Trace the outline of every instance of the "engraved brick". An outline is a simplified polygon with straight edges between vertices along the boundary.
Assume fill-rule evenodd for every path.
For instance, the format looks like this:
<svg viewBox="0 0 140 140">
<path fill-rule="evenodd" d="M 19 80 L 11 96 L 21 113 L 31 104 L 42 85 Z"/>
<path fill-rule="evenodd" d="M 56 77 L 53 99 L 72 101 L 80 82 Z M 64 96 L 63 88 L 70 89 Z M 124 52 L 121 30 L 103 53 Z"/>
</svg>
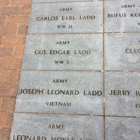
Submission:
<svg viewBox="0 0 140 140">
<path fill-rule="evenodd" d="M 85 116 L 79 115 L 80 116 L 72 115 L 67 116 L 61 115 L 53 115 L 33 114 L 27 114 L 21 113 L 23 114 L 16 114 L 15 112 L 14 116 L 13 125 L 11 133 L 10 140 L 13 140 L 14 136 L 16 138 L 19 133 L 19 135 L 32 136 L 43 136 L 47 138 L 45 139 L 53 139 L 55 137 L 59 139 L 64 138 L 62 139 L 66 138 L 70 140 L 75 139 L 87 139 L 91 140 L 92 139 L 99 140 L 103 140 L 103 117 L 98 116 L 98 117 Z M 52 130 L 54 129 L 49 129 L 49 125 L 53 124 L 55 123 L 64 125 L 64 128 L 62 129 L 58 129 Z"/>
<path fill-rule="evenodd" d="M 74 35 L 70 35 L 64 36 L 66 35 L 62 35 L 56 36 L 58 35 L 40 36 L 27 36 L 26 46 L 25 49 L 25 53 L 22 65 L 22 69 L 30 69 L 49 70 L 98 70 L 102 70 L 102 35 L 100 34 L 88 35 L 82 34 L 78 35 L 72 34 Z M 39 50 L 41 51 L 44 50 L 47 52 L 43 55 L 35 53 Z M 58 55 L 58 53 L 59 49 L 61 51 Z M 84 54 L 83 55 L 82 50 L 84 50 Z M 55 51 L 57 53 L 52 53 Z M 66 52 L 67 53 L 62 53 L 64 52 Z M 64 42 L 65 44 L 62 43 Z M 67 52 L 68 49 L 68 54 Z"/>
<path fill-rule="evenodd" d="M 49 4 L 45 3 L 41 4 L 32 4 L 31 15 L 28 32 L 30 34 L 35 34 L 54 33 L 99 33 L 103 32 L 102 27 L 103 22 L 102 17 L 103 17 L 102 12 L 102 1 L 97 1 L 93 2 L 89 2 L 83 3 L 84 2 L 74 3 L 63 3 L 63 7 L 61 3 L 57 3 Z M 59 10 L 64 7 L 71 8 L 72 10 L 68 12 L 68 11 L 63 12 Z M 49 20 L 43 20 L 39 17 L 49 17 Z M 82 18 L 84 17 L 82 16 L 86 16 L 86 20 Z M 55 19 L 56 20 L 51 20 L 50 21 L 51 17 L 54 17 L 51 19 Z M 89 19 L 87 19 L 87 16 L 90 15 Z M 68 18 L 69 18 L 70 16 L 70 20 L 65 19 Z M 55 11 L 54 9 L 55 7 Z"/>
<path fill-rule="evenodd" d="M 140 19 L 139 12 L 140 12 L 139 7 L 139 0 L 131 1 L 133 0 L 106 0 L 105 3 L 105 32 L 140 32 L 140 24 L 139 17 Z M 126 6 L 130 5 L 129 6 L 131 7 L 124 7 Z"/>
<path fill-rule="evenodd" d="M 18 112 L 40 112 L 59 113 L 80 114 L 88 114 L 103 115 L 103 104 L 102 100 L 103 94 L 102 73 L 98 72 L 65 72 L 41 72 L 37 71 L 37 72 L 30 71 L 26 72 L 22 71 L 22 73 L 20 77 L 20 82 L 17 97 L 15 110 Z M 64 83 L 57 83 L 56 79 L 64 79 L 60 80 Z M 65 94 L 64 95 L 61 93 L 61 89 Z M 34 91 L 36 91 L 36 94 L 34 94 Z M 30 92 L 29 94 L 29 89 L 31 89 Z M 33 95 L 32 92 L 32 88 L 33 90 Z M 64 80 L 65 79 L 66 79 L 65 83 Z M 33 89 L 38 89 L 36 90 Z M 65 93 L 67 92 L 68 94 Z"/>
<path fill-rule="evenodd" d="M 139 117 L 140 115 L 140 110 L 139 112 L 140 106 L 140 92 L 139 88 L 140 82 L 140 73 L 138 72 L 106 72 L 105 78 L 106 94 L 106 104 L 105 102 L 106 110 L 106 115 L 121 116 L 135 116 Z"/>
</svg>

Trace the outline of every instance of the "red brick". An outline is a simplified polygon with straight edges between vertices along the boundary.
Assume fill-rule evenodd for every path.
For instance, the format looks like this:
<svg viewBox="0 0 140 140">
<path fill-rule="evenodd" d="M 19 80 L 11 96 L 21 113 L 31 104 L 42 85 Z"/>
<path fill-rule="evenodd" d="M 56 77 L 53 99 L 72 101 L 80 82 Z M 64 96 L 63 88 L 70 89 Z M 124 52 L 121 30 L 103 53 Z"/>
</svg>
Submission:
<svg viewBox="0 0 140 140">
<path fill-rule="evenodd" d="M 12 114 L 11 113 L 1 112 L 0 113 L 0 129 L 6 128 L 10 128 L 11 127 L 12 119 Z"/>
<path fill-rule="evenodd" d="M 0 15 L 0 26 L 4 26 L 5 22 L 5 20 L 6 16 Z"/>
<path fill-rule="evenodd" d="M 8 47 L 9 45 L 9 47 L 14 46 L 18 46 L 18 47 L 22 45 L 24 45 L 25 41 L 25 36 L 3 36 L 2 39 L 2 44 L 0 45 Z"/>
<path fill-rule="evenodd" d="M 14 52 L 14 57 L 17 58 L 22 58 L 23 57 L 24 49 L 24 44 L 23 46 L 19 46 L 15 47 Z"/>
<path fill-rule="evenodd" d="M 17 93 L 17 84 L 12 84 L 14 83 L 9 84 L 5 83 L 0 83 L 0 96 L 4 96 L 2 97 L 6 96 L 4 97 L 8 96 L 12 96 L 15 97 Z"/>
<path fill-rule="evenodd" d="M 16 24 L 21 25 L 22 24 L 23 25 L 28 23 L 28 21 L 29 17 L 27 15 L 21 16 L 22 15 L 18 16 L 14 16 L 10 15 L 11 16 L 8 16 L 6 21 L 6 25 L 11 24 Z"/>
<path fill-rule="evenodd" d="M 7 6 L 8 5 L 10 0 L 0 0 L 0 5 L 3 6 Z"/>
<path fill-rule="evenodd" d="M 0 59 L 0 69 L 4 69 L 6 65 L 5 63 L 5 59 Z"/>
<path fill-rule="evenodd" d="M 27 27 L 29 26 L 25 25 L 24 26 L 20 26 L 18 29 L 18 35 L 26 35 L 27 33 Z"/>
<path fill-rule="evenodd" d="M 17 70 L 15 69 L 20 69 L 21 68 L 21 64 L 22 60 L 17 58 L 15 59 L 7 59 L 5 60 L 6 66 L 5 64 L 5 69 L 11 69 L 12 70 L 13 69 Z"/>
<path fill-rule="evenodd" d="M 7 58 L 5 59 L 0 59 L 0 69 L 5 70 L 7 69 L 12 70 L 16 70 L 21 68 L 21 61 L 23 61 L 19 58 Z"/>
<path fill-rule="evenodd" d="M 23 5 L 22 7 L 21 5 L 20 15 L 29 15 L 30 13 L 31 5 Z"/>
<path fill-rule="evenodd" d="M 16 35 L 17 30 L 17 26 L 15 25 L 9 25 L 5 26 L 0 26 L 0 36 L 12 35 Z"/>
<path fill-rule="evenodd" d="M 0 82 L 4 82 L 2 83 L 7 82 L 8 77 L 9 73 L 7 70 L 0 70 Z"/>
<path fill-rule="evenodd" d="M 2 44 L 2 37 L 0 35 L 0 44 Z"/>
<path fill-rule="evenodd" d="M 13 49 L 12 47 L 10 48 L 3 47 L 5 48 L 1 47 L 0 48 L 0 58 L 4 58 L 5 56 L 5 58 L 10 57 L 12 57 Z"/>
<path fill-rule="evenodd" d="M 2 15 L 19 15 L 20 13 L 20 6 L 7 6 L 9 7 L 4 7 L 2 11 Z"/>
<path fill-rule="evenodd" d="M 8 82 L 11 83 L 18 83 L 20 74 L 20 71 L 18 70 L 11 70 L 10 72 L 9 70 L 9 75 Z"/>
<path fill-rule="evenodd" d="M 3 105 L 3 99 L 4 98 L 0 97 L 0 111 L 2 111 Z"/>
<path fill-rule="evenodd" d="M 0 129 L 0 140 L 9 140 L 10 133 L 10 129 Z"/>
<path fill-rule="evenodd" d="M 5 111 L 9 111 L 13 112 L 15 103 L 15 98 L 11 98 L 7 97 L 8 98 L 4 98 L 3 107 L 4 112 Z"/>
<path fill-rule="evenodd" d="M 31 4 L 32 0 L 11 0 L 10 5 L 24 5 Z"/>
</svg>

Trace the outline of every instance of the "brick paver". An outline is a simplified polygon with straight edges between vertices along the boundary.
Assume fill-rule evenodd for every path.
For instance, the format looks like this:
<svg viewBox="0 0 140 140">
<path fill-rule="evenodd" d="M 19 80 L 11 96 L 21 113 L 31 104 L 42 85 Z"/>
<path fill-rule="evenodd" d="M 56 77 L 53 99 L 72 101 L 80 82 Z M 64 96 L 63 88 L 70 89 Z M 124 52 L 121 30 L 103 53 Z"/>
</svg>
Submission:
<svg viewBox="0 0 140 140">
<path fill-rule="evenodd" d="M 27 31 L 29 17 L 31 4 L 32 0 L 0 0 L 0 140 L 8 140 L 9 138 L 11 127 L 14 109 L 16 94 L 17 94 L 17 90 L 22 60 L 25 42 L 26 35 Z"/>
</svg>

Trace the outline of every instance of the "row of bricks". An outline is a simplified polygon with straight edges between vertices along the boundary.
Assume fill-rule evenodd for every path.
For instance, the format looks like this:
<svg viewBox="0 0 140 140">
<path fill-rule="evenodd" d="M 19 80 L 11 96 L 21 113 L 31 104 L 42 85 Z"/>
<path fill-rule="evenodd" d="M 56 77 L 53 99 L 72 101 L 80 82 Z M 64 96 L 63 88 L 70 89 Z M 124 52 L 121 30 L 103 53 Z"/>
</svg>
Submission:
<svg viewBox="0 0 140 140">
<path fill-rule="evenodd" d="M 0 0 L 0 5 L 5 6 L 9 6 L 10 5 L 14 6 L 15 5 L 24 5 L 31 4 L 32 0 Z"/>
<path fill-rule="evenodd" d="M 25 42 L 26 35 L 29 16 L 30 10 L 30 8 L 32 0 L 0 0 L 0 140 L 8 140 L 9 138 L 11 127 L 12 121 L 15 102 L 17 91 L 20 72 Z"/>
</svg>

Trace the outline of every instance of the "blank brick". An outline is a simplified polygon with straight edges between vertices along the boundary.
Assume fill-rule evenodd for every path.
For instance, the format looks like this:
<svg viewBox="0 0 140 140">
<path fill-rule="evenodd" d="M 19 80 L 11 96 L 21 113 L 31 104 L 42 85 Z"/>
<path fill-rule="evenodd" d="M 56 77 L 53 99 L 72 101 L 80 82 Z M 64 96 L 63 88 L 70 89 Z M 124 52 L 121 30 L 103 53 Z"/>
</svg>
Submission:
<svg viewBox="0 0 140 140">
<path fill-rule="evenodd" d="M 3 47 L 5 48 L 1 47 L 0 48 L 0 58 L 2 58 L 7 57 L 5 58 L 10 57 L 12 57 L 13 49 L 12 47 L 10 48 Z"/>
<path fill-rule="evenodd" d="M 0 59 L 0 69 L 5 70 L 16 70 L 21 68 L 21 62 L 22 60 L 18 58 L 13 59 L 15 58 L 7 58 L 5 59 Z"/>
<path fill-rule="evenodd" d="M 18 29 L 18 35 L 26 35 L 27 33 L 27 27 L 29 26 L 25 25 L 24 26 L 20 26 Z"/>
<path fill-rule="evenodd" d="M 23 56 L 24 50 L 24 46 L 16 46 L 14 50 L 14 57 L 17 58 L 22 58 Z"/>
<path fill-rule="evenodd" d="M 10 84 L 4 83 L 0 83 L 0 96 L 5 96 L 3 97 L 7 96 L 11 96 L 15 97 L 17 94 L 17 84 L 11 83 Z"/>
<path fill-rule="evenodd" d="M 0 97 L 0 111 L 2 111 L 3 103 L 3 99 L 4 98 Z"/>
<path fill-rule="evenodd" d="M 9 72 L 9 76 L 8 83 L 17 83 L 18 84 L 20 73 L 20 71 L 18 70 L 10 70 Z"/>
<path fill-rule="evenodd" d="M 12 35 L 14 36 L 3 36 L 2 38 L 3 40 L 2 45 L 7 47 L 10 46 L 8 47 L 14 46 L 18 46 L 18 47 L 22 45 L 24 45 L 25 41 L 25 36 L 16 36 Z"/>
<path fill-rule="evenodd" d="M 15 103 L 15 98 L 4 98 L 3 107 L 4 112 L 5 111 L 9 111 L 13 112 Z"/>
<path fill-rule="evenodd" d="M 0 129 L 0 140 L 9 140 L 10 133 L 10 129 Z"/>
<path fill-rule="evenodd" d="M 7 6 L 9 7 L 4 7 L 2 13 L 2 15 L 19 15 L 20 13 L 20 6 Z"/>
<path fill-rule="evenodd" d="M 0 82 L 4 82 L 3 83 L 7 82 L 8 78 L 9 72 L 8 70 L 0 70 Z"/>
<path fill-rule="evenodd" d="M 2 112 L 0 112 L 0 129 L 9 128 L 11 127 L 12 119 L 12 113 Z"/>
<path fill-rule="evenodd" d="M 5 26 L 0 26 L 0 36 L 12 35 L 16 35 L 17 30 L 17 26 L 15 25 L 9 25 Z"/>
<path fill-rule="evenodd" d="M 3 6 L 7 6 L 9 4 L 10 0 L 0 0 L 0 5 Z"/>
<path fill-rule="evenodd" d="M 10 5 L 24 5 L 31 4 L 32 0 L 11 0 Z"/>
<path fill-rule="evenodd" d="M 6 25 L 11 24 L 15 24 L 19 25 L 23 24 L 21 25 L 26 24 L 28 23 L 28 19 L 29 19 L 28 15 L 23 15 L 25 16 L 21 15 L 23 16 L 19 15 L 21 16 L 15 16 L 9 15 L 11 16 L 8 16 L 6 21 Z"/>
<path fill-rule="evenodd" d="M 31 5 L 23 5 L 22 7 L 21 5 L 20 14 L 21 15 L 29 15 L 30 13 L 30 11 Z"/>
</svg>

